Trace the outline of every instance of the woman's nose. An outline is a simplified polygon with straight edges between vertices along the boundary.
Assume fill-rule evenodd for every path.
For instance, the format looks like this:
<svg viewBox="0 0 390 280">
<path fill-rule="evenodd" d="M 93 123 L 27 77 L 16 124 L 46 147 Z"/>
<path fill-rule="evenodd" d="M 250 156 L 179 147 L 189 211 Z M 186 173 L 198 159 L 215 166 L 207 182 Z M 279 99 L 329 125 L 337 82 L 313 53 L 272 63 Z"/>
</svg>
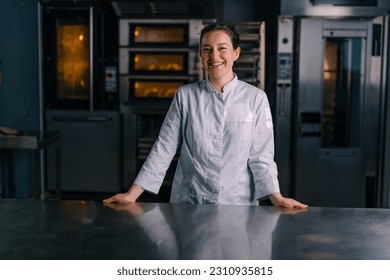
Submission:
<svg viewBox="0 0 390 280">
<path fill-rule="evenodd" d="M 217 56 L 217 51 L 212 50 L 211 52 L 210 50 L 209 57 L 212 58 L 213 58 Z"/>
</svg>

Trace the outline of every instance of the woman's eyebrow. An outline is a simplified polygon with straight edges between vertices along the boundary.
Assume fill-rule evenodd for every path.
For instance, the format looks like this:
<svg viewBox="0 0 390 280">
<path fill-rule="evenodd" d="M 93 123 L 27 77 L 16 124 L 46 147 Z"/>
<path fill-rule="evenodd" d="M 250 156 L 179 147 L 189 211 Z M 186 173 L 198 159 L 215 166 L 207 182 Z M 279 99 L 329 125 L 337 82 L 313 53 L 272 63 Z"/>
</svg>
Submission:
<svg viewBox="0 0 390 280">
<path fill-rule="evenodd" d="M 218 43 L 217 46 L 224 45 L 228 45 L 228 43 Z M 210 47 L 210 45 L 208 44 L 203 44 L 205 45 L 201 45 L 201 47 Z"/>
</svg>

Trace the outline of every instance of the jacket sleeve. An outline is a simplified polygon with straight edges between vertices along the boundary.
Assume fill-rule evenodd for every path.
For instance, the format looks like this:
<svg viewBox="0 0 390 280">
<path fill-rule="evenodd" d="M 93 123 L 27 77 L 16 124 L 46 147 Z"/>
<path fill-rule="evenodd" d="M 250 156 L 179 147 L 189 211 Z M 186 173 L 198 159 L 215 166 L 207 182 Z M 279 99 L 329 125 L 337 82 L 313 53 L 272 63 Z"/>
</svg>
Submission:
<svg viewBox="0 0 390 280">
<path fill-rule="evenodd" d="M 257 96 L 254 123 L 254 135 L 250 150 L 248 163 L 251 171 L 252 172 L 255 185 L 255 196 L 257 200 L 276 192 L 280 192 L 278 178 L 277 166 L 274 160 L 274 136 L 272 116 L 268 100 L 266 95 L 263 91 Z"/>
<path fill-rule="evenodd" d="M 167 113 L 159 133 L 159 135 L 152 148 L 147 158 L 137 176 L 134 183 L 140 186 L 147 191 L 156 194 L 158 193 L 161 186 L 167 170 L 180 145 L 182 137 L 180 128 L 181 124 L 181 115 L 178 97 L 178 95 L 176 94 Z"/>
</svg>

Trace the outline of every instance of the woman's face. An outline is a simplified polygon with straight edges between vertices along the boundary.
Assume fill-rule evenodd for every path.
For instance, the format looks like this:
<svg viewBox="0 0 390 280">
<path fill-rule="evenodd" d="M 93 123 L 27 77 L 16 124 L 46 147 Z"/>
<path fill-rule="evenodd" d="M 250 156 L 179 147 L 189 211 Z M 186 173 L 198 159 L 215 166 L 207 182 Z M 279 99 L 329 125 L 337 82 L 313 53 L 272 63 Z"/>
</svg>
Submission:
<svg viewBox="0 0 390 280">
<path fill-rule="evenodd" d="M 240 47 L 234 50 L 230 36 L 226 32 L 219 30 L 206 33 L 201 40 L 200 53 L 202 65 L 209 77 L 209 81 L 217 81 L 226 83 L 233 78 L 233 67 L 234 61 L 238 59 L 240 52 Z"/>
</svg>

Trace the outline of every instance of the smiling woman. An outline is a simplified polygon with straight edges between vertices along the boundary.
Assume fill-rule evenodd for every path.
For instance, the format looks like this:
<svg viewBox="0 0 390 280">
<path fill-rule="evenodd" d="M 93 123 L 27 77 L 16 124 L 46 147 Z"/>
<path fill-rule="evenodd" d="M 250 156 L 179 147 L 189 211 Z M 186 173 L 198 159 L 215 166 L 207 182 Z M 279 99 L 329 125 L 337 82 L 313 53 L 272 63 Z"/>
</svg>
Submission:
<svg viewBox="0 0 390 280">
<path fill-rule="evenodd" d="M 208 78 L 211 84 L 218 92 L 222 92 L 224 85 L 235 77 L 232 71 L 234 62 L 238 59 L 241 50 L 239 46 L 240 42 L 239 36 L 231 26 L 225 25 L 221 25 L 220 27 L 216 27 L 216 25 L 210 25 L 202 30 L 200 42 L 200 49 L 201 61 L 205 71 L 208 73 Z"/>
<path fill-rule="evenodd" d="M 180 155 L 172 186 L 171 203 L 243 205 L 257 205 L 259 199 L 270 198 L 275 206 L 306 208 L 308 206 L 292 199 L 285 198 L 280 194 L 277 173 L 277 167 L 274 161 L 273 128 L 268 100 L 264 91 L 239 79 L 233 71 L 233 64 L 240 56 L 239 35 L 233 25 L 225 24 L 214 24 L 206 26 L 200 33 L 200 57 L 207 79 L 194 83 L 181 86 L 177 91 L 161 128 L 159 136 L 128 193 L 117 194 L 103 201 L 107 203 L 114 202 L 126 203 L 135 202 L 145 190 L 152 193 L 158 193 L 167 170 L 176 152 L 180 148 Z"/>
</svg>

